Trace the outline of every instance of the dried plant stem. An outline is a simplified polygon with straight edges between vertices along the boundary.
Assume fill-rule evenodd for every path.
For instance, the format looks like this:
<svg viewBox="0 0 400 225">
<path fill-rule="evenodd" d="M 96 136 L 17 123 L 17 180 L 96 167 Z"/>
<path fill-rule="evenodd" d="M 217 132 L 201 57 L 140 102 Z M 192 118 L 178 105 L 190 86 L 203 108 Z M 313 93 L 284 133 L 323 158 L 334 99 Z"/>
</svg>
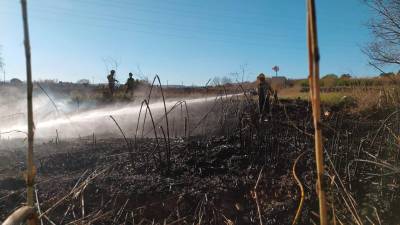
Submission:
<svg viewBox="0 0 400 225">
<path fill-rule="evenodd" d="M 29 35 L 29 31 L 27 9 L 27 0 L 21 0 L 21 6 L 23 19 L 24 35 L 25 56 L 26 60 L 26 65 L 27 87 L 27 111 L 28 119 L 27 117 L 28 123 L 28 143 L 27 166 L 26 180 L 27 186 L 27 205 L 33 207 L 34 205 L 34 182 L 35 172 L 33 158 L 33 153 L 34 131 L 33 113 L 32 100 L 32 92 L 33 88 L 32 81 L 31 56 Z"/>
<path fill-rule="evenodd" d="M 156 129 L 156 125 L 155 125 L 152 113 L 150 109 L 149 104 L 147 100 L 142 101 L 145 103 L 151 119 L 152 124 L 155 137 L 156 141 L 156 149 L 159 149 L 159 145 L 157 133 Z M 160 165 L 161 167 L 162 158 L 160 150 L 158 150 L 158 153 Z"/>
<path fill-rule="evenodd" d="M 168 144 L 164 129 L 163 128 L 161 125 L 160 127 L 159 127 L 162 132 L 164 140 L 166 151 L 167 149 L 167 154 L 166 152 L 167 156 L 166 155 L 167 159 L 167 175 L 169 172 L 169 168 L 170 170 L 169 166 L 170 160 L 169 156 L 170 157 L 168 150 Z"/>
<path fill-rule="evenodd" d="M 254 196 L 253 196 L 256 202 L 258 215 L 259 219 L 259 224 L 262 225 L 263 225 L 262 217 L 261 213 L 261 209 L 259 204 L 257 192 L 257 188 L 262 175 L 263 169 L 265 168 L 262 168 L 259 173 L 259 175 L 255 185 L 253 191 Z"/>
<path fill-rule="evenodd" d="M 36 188 L 35 189 L 35 194 L 37 206 L 39 216 L 41 214 L 40 201 L 39 203 L 38 192 Z M 41 217 L 40 220 L 41 225 L 43 225 L 43 221 Z"/>
<path fill-rule="evenodd" d="M 170 141 L 169 124 L 167 109 L 166 104 L 165 98 L 161 83 L 160 79 L 158 75 L 156 75 L 155 78 L 157 78 L 160 85 L 160 88 L 162 96 L 164 108 L 165 119 L 166 123 L 167 143 L 167 174 L 169 173 L 170 169 L 170 158 L 171 152 Z"/>
<path fill-rule="evenodd" d="M 292 170 L 293 177 L 294 177 L 300 189 L 300 193 L 301 193 L 299 205 L 296 212 L 295 216 L 293 220 L 292 225 L 297 224 L 298 220 L 300 216 L 304 200 L 304 188 L 300 180 L 296 174 L 296 167 L 297 163 L 299 160 L 306 152 L 303 152 L 297 157 L 294 163 Z"/>
<path fill-rule="evenodd" d="M 167 111 L 167 115 L 168 115 L 175 109 L 179 106 L 183 107 L 182 106 L 183 104 L 185 105 L 186 115 L 188 122 L 189 120 L 189 113 L 186 101 L 184 100 L 182 100 L 177 102 Z M 165 115 L 163 116 L 156 121 L 155 120 L 155 125 L 157 126 L 164 120 L 165 116 Z M 143 134 L 145 135 L 143 136 L 148 136 L 146 135 L 150 134 L 151 130 L 149 130 Z M 188 133 L 188 137 L 190 134 L 191 133 Z"/>
<path fill-rule="evenodd" d="M 122 129 L 118 123 L 112 115 L 110 115 L 110 117 L 114 122 L 120 131 L 123 136 L 124 139 L 126 143 L 127 148 L 130 154 L 129 153 L 130 157 L 130 159 L 133 166 L 134 164 L 134 159 L 131 145 Z"/>
<path fill-rule="evenodd" d="M 308 0 L 308 13 L 307 17 L 308 37 L 309 59 L 309 66 L 310 72 L 309 76 L 310 86 L 310 92 L 313 111 L 313 120 L 315 132 L 314 138 L 315 140 L 315 152 L 317 172 L 317 189 L 319 201 L 320 225 L 327 225 L 327 214 L 325 192 L 325 187 L 323 179 L 324 173 L 323 153 L 322 134 L 320 116 L 320 98 L 319 75 L 319 55 L 317 35 L 316 15 L 315 10 L 315 4 L 314 0 Z"/>
</svg>

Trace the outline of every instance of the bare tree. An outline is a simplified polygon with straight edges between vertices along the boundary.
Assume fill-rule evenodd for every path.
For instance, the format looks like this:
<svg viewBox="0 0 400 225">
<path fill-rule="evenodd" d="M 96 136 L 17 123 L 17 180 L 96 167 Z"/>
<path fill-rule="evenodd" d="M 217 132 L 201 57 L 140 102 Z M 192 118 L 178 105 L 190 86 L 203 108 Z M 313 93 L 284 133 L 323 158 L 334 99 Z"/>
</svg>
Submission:
<svg viewBox="0 0 400 225">
<path fill-rule="evenodd" d="M 232 84 L 233 83 L 231 78 L 230 78 L 227 76 L 223 76 L 220 81 L 222 85 L 228 84 Z"/>
<path fill-rule="evenodd" d="M 363 0 L 377 15 L 369 21 L 368 26 L 374 36 L 374 40 L 361 50 L 370 58 L 370 65 L 376 66 L 395 65 L 400 65 L 400 0 Z"/>
<path fill-rule="evenodd" d="M 229 76 L 231 76 L 233 80 L 234 81 L 238 83 L 243 83 L 245 79 L 245 75 L 247 74 L 248 65 L 246 62 L 245 64 L 241 64 L 239 68 L 240 68 L 240 72 L 233 72 L 229 73 Z M 233 81 L 231 80 L 229 83 L 230 83 Z"/>
<path fill-rule="evenodd" d="M 120 60 L 117 60 L 112 57 L 108 56 L 110 57 L 103 57 L 102 60 L 106 68 L 107 72 L 108 72 L 112 69 L 116 71 L 118 70 L 118 66 L 120 65 Z"/>
<path fill-rule="evenodd" d="M 1 54 L 1 51 L 0 53 L 0 71 L 4 72 L 3 73 L 3 81 L 5 84 L 5 65 L 4 60 Z"/>
<path fill-rule="evenodd" d="M 244 79 L 248 66 L 248 64 L 246 63 L 241 65 L 240 64 L 241 76 L 241 83 L 243 83 L 245 78 Z"/>
<path fill-rule="evenodd" d="M 220 86 L 221 84 L 221 79 L 220 78 L 216 76 L 216 78 L 215 76 L 212 80 L 212 84 L 215 86 Z"/>
<path fill-rule="evenodd" d="M 148 76 L 146 75 L 145 74 L 142 70 L 140 66 L 141 65 L 137 65 L 137 73 L 136 75 L 139 79 L 140 80 L 145 83 L 148 84 L 150 83 Z"/>
</svg>

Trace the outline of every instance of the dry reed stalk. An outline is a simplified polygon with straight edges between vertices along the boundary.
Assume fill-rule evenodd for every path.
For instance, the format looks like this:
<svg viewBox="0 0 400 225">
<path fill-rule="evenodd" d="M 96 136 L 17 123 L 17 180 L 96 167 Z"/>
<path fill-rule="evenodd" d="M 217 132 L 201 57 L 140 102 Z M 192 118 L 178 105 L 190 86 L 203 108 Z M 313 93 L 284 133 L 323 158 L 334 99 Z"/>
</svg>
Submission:
<svg viewBox="0 0 400 225">
<path fill-rule="evenodd" d="M 137 138 L 139 127 L 141 115 L 143 107 L 143 104 L 146 102 L 142 101 L 141 106 L 139 112 L 137 121 L 136 126 L 135 134 L 134 138 L 135 148 L 137 147 Z"/>
<path fill-rule="evenodd" d="M 184 119 L 184 134 L 187 139 L 188 140 L 190 136 L 190 122 L 189 113 L 187 105 L 187 102 L 185 101 L 182 102 L 185 104 L 186 116 Z"/>
<path fill-rule="evenodd" d="M 355 205 L 355 202 L 353 198 L 345 186 L 344 183 L 336 169 L 328 153 L 327 154 L 327 159 L 330 164 L 335 176 L 339 182 L 341 187 L 343 191 L 339 192 L 345 204 L 345 205 L 354 219 L 356 224 L 362 225 L 363 224 L 361 219 L 357 211 L 357 209 Z M 336 181 L 336 179 L 335 178 L 332 182 L 337 188 L 339 191 L 339 186 Z M 348 201 L 347 201 L 345 197 L 347 197 Z"/>
<path fill-rule="evenodd" d="M 85 174 L 86 174 L 88 170 L 87 170 L 83 173 L 82 174 L 69 193 L 68 193 L 63 197 L 60 199 L 45 211 L 38 216 L 39 219 L 44 216 L 57 207 L 71 196 L 78 196 L 81 191 L 84 190 L 89 183 L 90 182 L 108 170 L 112 168 L 112 165 L 100 171 L 95 170 L 90 174 L 89 174 L 87 178 L 81 182 L 80 182 Z"/>
<path fill-rule="evenodd" d="M 114 122 L 123 136 L 124 139 L 126 143 L 127 148 L 130 153 L 130 158 L 132 165 L 134 165 L 134 161 L 132 149 L 131 145 L 122 129 L 118 123 L 112 115 L 110 115 L 110 117 Z"/>
<path fill-rule="evenodd" d="M 170 167 L 170 158 L 171 152 L 170 141 L 169 124 L 168 116 L 167 111 L 166 103 L 164 94 L 160 79 L 158 75 L 157 76 L 156 74 L 155 79 L 156 77 L 159 83 L 162 96 L 164 108 L 165 118 L 166 124 L 167 142 L 167 174 L 169 173 Z"/>
<path fill-rule="evenodd" d="M 313 120 L 315 132 L 314 138 L 315 140 L 315 152 L 317 172 L 317 189 L 319 201 L 320 225 L 327 225 L 327 214 L 326 203 L 324 179 L 323 147 L 322 140 L 322 134 L 320 116 L 320 98 L 319 75 L 319 53 L 317 35 L 316 13 L 315 10 L 315 0 L 308 0 L 307 9 L 307 17 L 309 60 L 309 66 L 310 72 L 309 76 L 310 84 L 310 92 L 313 111 Z"/>
<path fill-rule="evenodd" d="M 379 134 L 382 129 L 383 128 L 384 128 L 386 124 L 389 120 L 390 118 L 399 113 L 400 113 L 400 110 L 397 110 L 395 111 L 390 114 L 382 121 L 381 125 L 378 129 L 375 135 L 372 140 L 371 144 L 369 145 L 374 146 L 372 145 L 376 142 L 375 141 Z"/>
<path fill-rule="evenodd" d="M 170 151 L 171 153 L 170 144 L 170 138 L 169 125 L 168 114 L 166 104 L 165 97 L 161 82 L 159 76 L 156 74 L 151 85 L 149 93 L 147 99 L 147 104 L 150 104 L 150 100 L 152 91 L 156 80 L 157 80 L 159 85 L 163 101 L 164 111 L 164 115 L 166 123 L 167 142 L 167 173 L 169 172 L 170 166 Z M 147 116 L 147 112 L 149 108 L 150 107 L 147 107 L 145 112 L 144 119 L 142 127 L 142 138 L 144 134 L 144 132 L 145 124 Z M 139 122 L 140 114 L 142 109 L 142 105 L 139 114 L 138 122 Z M 135 145 L 136 143 L 136 134 L 135 136 Z M 137 134 L 137 130 L 136 128 L 136 132 Z"/>
<path fill-rule="evenodd" d="M 32 100 L 32 93 L 33 89 L 32 80 L 31 57 L 30 45 L 29 32 L 28 20 L 27 9 L 27 0 L 21 0 L 21 6 L 23 19 L 24 37 L 25 54 L 26 62 L 27 89 L 27 111 L 28 119 L 27 117 L 28 123 L 28 143 L 27 166 L 26 178 L 27 190 L 27 205 L 33 208 L 34 204 L 34 185 L 35 171 L 33 159 L 33 153 L 34 131 L 33 113 Z"/>
<path fill-rule="evenodd" d="M 195 131 L 207 117 L 214 109 L 218 104 L 218 99 L 222 97 L 218 96 L 217 96 L 214 101 L 214 103 L 208 112 L 204 114 L 204 115 L 196 124 L 192 129 L 187 132 L 191 132 L 190 133 Z"/>
<path fill-rule="evenodd" d="M 41 214 L 40 201 L 39 203 L 38 192 L 36 188 L 35 189 L 35 194 L 37 206 L 38 211 L 39 215 Z M 40 220 L 41 225 L 43 225 L 43 221 L 41 217 Z"/>
<path fill-rule="evenodd" d="M 150 104 L 150 102 L 152 91 L 156 80 L 157 74 L 153 79 L 152 84 L 151 84 L 149 93 L 147 97 L 147 103 Z M 143 131 L 144 133 L 145 124 L 147 117 L 147 109 L 146 109 L 143 122 L 142 127 L 142 133 L 141 135 L 143 139 Z M 138 123 L 140 120 L 140 113 L 141 115 L 142 105 L 139 112 Z M 137 124 L 137 125 L 136 134 L 138 129 L 139 124 Z M 143 101 L 142 104 L 143 106 Z M 161 84 L 160 85 L 161 87 Z"/>
<path fill-rule="evenodd" d="M 159 127 L 163 135 L 165 146 L 166 150 L 168 151 L 168 144 L 164 129 L 162 128 L 164 127 L 160 126 Z M 169 155 L 168 155 L 169 153 L 167 152 L 167 163 L 169 163 Z M 169 170 L 169 168 L 166 169 Z M 169 172 L 168 170 L 167 173 Z"/>
<path fill-rule="evenodd" d="M 149 113 L 153 127 L 153 129 L 156 141 L 156 149 L 160 149 L 158 147 L 159 145 L 157 133 L 156 128 L 156 124 L 154 122 L 153 116 L 149 106 L 149 104 L 147 100 L 142 101 L 146 104 L 147 109 L 149 112 Z M 160 165 L 161 167 L 162 158 L 161 153 L 162 152 L 158 151 L 159 161 L 160 161 Z"/>
<path fill-rule="evenodd" d="M 257 206 L 257 210 L 259 219 L 259 224 L 262 225 L 263 225 L 262 217 L 261 212 L 261 210 L 258 199 L 257 190 L 258 185 L 261 178 L 264 167 L 260 170 L 258 177 L 258 178 L 255 185 L 253 189 L 253 197 L 255 200 Z"/>
<path fill-rule="evenodd" d="M 182 100 L 177 102 L 167 111 L 167 115 L 168 115 L 175 109 L 179 106 L 183 107 L 182 106 L 183 104 L 185 105 L 186 115 L 186 116 L 189 120 L 189 114 L 186 101 L 184 100 Z M 157 127 L 164 119 L 165 115 L 163 116 L 156 121 L 155 124 Z M 152 131 L 150 130 L 146 132 L 145 131 L 144 136 L 146 136 Z"/>
</svg>

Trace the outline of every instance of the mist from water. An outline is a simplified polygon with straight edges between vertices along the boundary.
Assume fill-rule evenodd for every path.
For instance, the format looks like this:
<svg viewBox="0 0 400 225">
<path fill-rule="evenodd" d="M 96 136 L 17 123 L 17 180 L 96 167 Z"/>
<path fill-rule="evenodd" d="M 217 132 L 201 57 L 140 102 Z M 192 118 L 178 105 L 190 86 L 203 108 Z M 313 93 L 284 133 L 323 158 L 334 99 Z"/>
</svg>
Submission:
<svg viewBox="0 0 400 225">
<path fill-rule="evenodd" d="M 62 138 L 74 138 L 93 135 L 105 135 L 119 137 L 120 132 L 114 122 L 110 117 L 110 115 L 114 117 L 123 130 L 126 131 L 128 136 L 133 136 L 137 121 L 140 109 L 140 104 L 136 102 L 123 105 L 122 103 L 94 108 L 87 107 L 88 109 L 77 111 L 75 107 L 69 103 L 69 99 L 53 99 L 52 103 L 47 96 L 39 95 L 34 97 L 33 102 L 34 108 L 35 138 L 50 139 L 56 137 L 57 133 Z M 0 131 L 2 134 L 1 138 L 25 138 L 27 130 L 26 113 L 26 100 L 11 101 L 3 98 L 0 103 L 4 103 L 0 108 L 0 112 L 3 116 L 0 123 Z M 150 106 L 154 119 L 157 120 L 164 116 L 164 105 L 162 101 L 154 102 L 150 102 Z M 185 100 L 190 112 L 191 106 L 196 104 L 210 102 L 214 102 L 218 97 L 205 97 Z M 167 111 L 177 103 L 177 100 L 168 100 L 167 98 L 166 103 Z M 236 95 L 228 95 L 219 97 L 221 98 L 231 97 Z M 144 114 L 145 104 L 141 112 Z M 86 108 L 83 102 L 82 108 Z"/>
</svg>

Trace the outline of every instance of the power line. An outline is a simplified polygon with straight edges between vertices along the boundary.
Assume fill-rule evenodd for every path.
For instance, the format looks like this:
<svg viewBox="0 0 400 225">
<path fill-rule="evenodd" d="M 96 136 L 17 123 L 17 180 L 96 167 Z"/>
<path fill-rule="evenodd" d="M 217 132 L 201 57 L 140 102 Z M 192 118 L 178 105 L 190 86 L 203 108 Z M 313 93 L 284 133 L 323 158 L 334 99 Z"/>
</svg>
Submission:
<svg viewBox="0 0 400 225">
<path fill-rule="evenodd" d="M 141 12 L 142 11 L 153 12 L 158 14 L 171 13 L 175 15 L 181 15 L 198 17 L 204 19 L 212 19 L 211 22 L 215 22 L 215 19 L 222 18 L 226 21 L 227 20 L 236 24 L 239 23 L 243 23 L 249 25 L 258 25 L 261 27 L 268 27 L 268 24 L 263 23 L 259 23 L 256 17 L 258 17 L 266 15 L 266 10 L 261 10 L 256 13 L 246 13 L 246 11 L 235 12 L 235 15 L 242 15 L 241 17 L 237 16 L 233 16 L 225 14 L 227 7 L 223 8 L 215 12 L 215 14 L 209 12 L 213 12 L 211 6 L 206 5 L 207 9 L 206 13 L 202 11 L 194 10 L 177 10 L 177 8 L 169 7 L 168 6 L 172 4 L 167 4 L 167 7 L 159 7 L 161 5 L 159 3 L 154 7 L 149 7 L 145 5 L 135 2 L 118 0 L 103 2 L 99 3 L 99 0 L 72 0 L 74 1 L 91 5 L 91 6 L 98 5 L 106 6 L 108 9 L 112 9 L 113 7 L 121 9 L 125 9 L 130 6 L 134 9 L 142 8 Z M 270 10 L 272 11 L 268 11 L 268 18 L 271 22 L 273 18 L 274 19 L 279 19 L 272 24 L 275 24 L 279 21 L 286 21 L 292 23 L 298 23 L 299 27 L 302 31 L 304 30 L 303 15 L 296 17 L 290 16 L 294 14 L 290 14 L 282 17 L 282 11 Z M 342 21 L 340 17 L 335 17 L 334 19 L 326 18 L 321 19 L 322 22 L 330 22 L 344 24 L 348 23 L 347 19 Z M 255 18 L 249 18 L 251 21 L 245 21 L 243 20 L 249 17 L 253 17 Z M 182 5 L 181 1 L 178 5 L 176 6 Z M 162 3 L 166 3 L 163 1 L 159 2 Z M 198 6 L 205 6 L 203 4 Z M 231 21 L 228 20 L 230 17 Z"/>
<path fill-rule="evenodd" d="M 117 30 L 125 32 L 133 32 L 146 35 L 160 36 L 163 38 L 167 37 L 177 39 L 186 39 L 191 40 L 195 39 L 199 40 L 225 44 L 226 45 L 231 44 L 238 45 L 243 45 L 261 47 L 280 47 L 279 52 L 291 52 L 289 53 L 298 52 L 305 52 L 305 48 L 301 45 L 297 46 L 291 46 L 288 44 L 294 44 L 291 42 L 286 42 L 282 41 L 276 42 L 261 42 L 257 43 L 246 40 L 244 41 L 239 38 L 235 40 L 227 38 L 221 39 L 216 39 L 206 38 L 202 36 L 195 36 L 179 35 L 172 33 L 159 32 L 144 30 L 132 29 L 128 29 L 124 27 L 113 26 L 101 24 L 86 23 L 81 21 L 76 21 L 69 19 L 60 19 L 50 18 L 41 14 L 36 15 L 36 13 L 32 13 L 32 24 L 34 24 L 34 19 L 37 19 L 52 23 L 65 23 L 91 28 L 107 30 Z M 345 47 L 345 44 L 341 44 L 340 47 Z M 355 47 L 352 45 L 348 44 L 347 46 Z M 324 46 L 330 47 L 328 44 Z M 229 36 L 231 38 L 235 36 Z M 330 46 L 333 47 L 338 47 L 336 46 Z M 237 42 L 240 41 L 240 43 Z"/>
<path fill-rule="evenodd" d="M 290 35 L 280 35 L 265 33 L 260 33 L 250 32 L 250 34 L 238 33 L 229 32 L 222 30 L 208 30 L 204 31 L 191 27 L 182 27 L 178 25 L 174 24 L 162 23 L 163 24 L 152 23 L 158 25 L 169 26 L 173 27 L 175 31 L 182 31 L 186 33 L 189 31 L 191 31 L 199 35 L 206 33 L 208 35 L 214 35 L 223 36 L 226 38 L 227 34 L 230 39 L 237 39 L 241 40 L 242 38 L 247 40 L 253 36 L 260 37 L 264 38 L 268 40 L 273 40 L 275 39 L 281 42 Z M 105 21 L 109 22 L 112 21 L 125 24 L 132 25 L 146 26 L 149 23 L 145 22 L 137 22 L 135 18 L 129 17 L 121 17 L 109 16 L 105 17 L 103 16 L 99 16 L 95 14 L 85 13 L 85 15 L 80 14 L 73 11 L 60 8 L 40 8 L 34 8 L 33 13 L 38 12 L 43 12 L 48 15 L 49 13 L 52 14 L 60 15 L 60 12 L 68 15 L 72 15 L 74 19 L 80 18 L 84 18 L 97 21 Z M 297 39 L 304 39 L 304 36 L 301 36 Z M 189 36 L 189 38 L 195 38 L 195 36 Z M 162 33 L 168 35 L 170 34 L 166 33 Z"/>
<path fill-rule="evenodd" d="M 49 23 L 67 23 L 71 25 L 75 25 L 90 28 L 97 28 L 109 31 L 112 30 L 118 30 L 124 32 L 132 32 L 142 34 L 152 35 L 159 36 L 163 38 L 168 37 L 173 38 L 193 40 L 194 39 L 219 43 L 227 44 L 255 46 L 259 47 L 262 46 L 267 46 L 268 42 L 257 43 L 246 41 L 241 40 L 225 39 L 214 39 L 198 36 L 176 35 L 178 34 L 169 33 L 144 30 L 132 29 L 133 28 L 128 29 L 123 27 L 115 26 L 100 24 L 87 23 L 80 21 L 74 21 L 70 19 L 57 19 L 31 13 L 32 20 L 31 24 L 35 24 L 35 19 L 43 20 Z M 305 51 L 304 49 L 300 49 L 292 47 L 291 46 L 290 50 L 298 50 Z M 273 43 L 276 47 L 280 43 Z M 228 36 L 231 38 L 234 36 Z M 242 41 L 239 43 L 236 41 Z M 287 47 L 286 45 L 281 47 Z"/>
<path fill-rule="evenodd" d="M 124 5 L 113 2 L 106 2 L 108 3 L 101 2 L 97 2 L 99 1 L 94 2 L 86 0 L 75 0 L 76 3 L 81 4 L 85 4 L 91 6 L 103 6 L 110 11 L 117 9 L 121 9 L 126 10 L 130 5 L 133 10 L 132 12 L 139 12 L 150 13 L 158 15 L 172 15 L 186 19 L 190 18 L 194 18 L 201 19 L 202 22 L 206 21 L 214 23 L 218 22 L 218 19 L 224 19 L 224 25 L 228 24 L 235 25 L 241 24 L 246 25 L 258 25 L 263 28 L 267 27 L 272 24 L 257 23 L 258 20 L 252 18 L 250 22 L 243 19 L 245 18 L 229 17 L 233 20 L 229 20 L 229 18 L 220 13 L 217 15 L 204 14 L 203 12 L 190 12 L 182 10 L 178 11 L 173 9 L 167 8 L 153 7 L 149 8 L 144 6 L 137 3 L 124 4 Z M 36 6 L 37 2 L 33 2 L 31 7 L 38 7 L 43 8 L 43 5 L 37 5 Z M 4 3 L 14 3 L 12 2 L 1 2 Z M 269 18 L 274 20 L 274 16 Z M 294 22 L 292 19 L 290 22 Z M 79 8 L 84 8 L 83 6 Z M 52 7 L 54 8 L 54 4 Z M 280 17 L 275 17 L 276 18 Z"/>
<path fill-rule="evenodd" d="M 168 29 L 171 30 L 180 32 L 184 32 L 186 37 L 191 39 L 200 36 L 205 35 L 208 37 L 211 35 L 215 35 L 224 37 L 224 40 L 218 40 L 221 41 L 226 42 L 226 39 L 236 40 L 248 42 L 254 37 L 260 37 L 264 38 L 269 41 L 274 40 L 281 42 L 286 39 L 289 35 L 284 36 L 280 35 L 264 33 L 259 34 L 254 32 L 246 33 L 228 32 L 221 30 L 207 30 L 203 31 L 192 27 L 188 30 L 187 27 L 181 27 L 173 24 L 174 29 Z M 40 15 L 44 14 L 49 15 L 49 13 L 59 16 L 60 12 L 65 14 L 72 15 L 69 19 L 73 19 L 84 18 L 98 22 L 109 22 L 111 21 L 116 22 L 119 24 L 124 23 L 122 24 L 145 26 L 148 24 L 144 23 L 136 22 L 136 19 L 132 18 L 105 17 L 103 16 L 94 15 L 87 13 L 85 15 L 79 14 L 69 10 L 55 9 L 46 9 L 33 7 L 32 14 L 39 13 Z M 169 33 L 162 33 L 158 32 L 155 34 L 168 35 L 172 35 Z M 138 32 L 145 32 L 149 33 L 149 31 L 144 31 L 142 30 Z M 304 39 L 304 37 L 302 36 L 297 39 Z M 164 23 L 162 28 L 166 25 L 171 25 Z M 51 18 L 51 22 L 55 19 Z M 187 36 L 188 33 L 192 35 Z M 55 20 L 59 20 L 58 18 Z M 114 29 L 114 25 L 112 28 Z"/>
<path fill-rule="evenodd" d="M 178 10 L 172 7 L 160 7 L 158 3 L 156 7 L 148 7 L 136 2 L 129 2 L 119 3 L 114 1 L 112 2 L 108 1 L 107 3 L 89 0 L 74 0 L 86 4 L 100 6 L 104 6 L 108 9 L 112 9 L 113 7 L 117 9 L 125 9 L 130 6 L 134 10 L 145 12 L 150 12 L 158 14 L 168 14 L 182 17 L 186 18 L 189 17 L 196 18 L 205 19 L 211 22 L 216 22 L 216 19 L 224 18 L 224 23 L 227 22 L 235 24 L 258 25 L 262 27 L 266 27 L 266 24 L 262 23 L 258 23 L 256 18 L 253 18 L 249 21 L 243 20 L 250 16 L 254 17 L 254 14 L 245 14 L 243 13 L 235 15 L 237 16 L 226 15 L 225 10 L 221 11 L 215 13 L 217 14 L 210 13 L 210 6 L 207 7 L 208 11 L 206 12 L 196 10 L 192 11 L 183 9 Z M 276 19 L 281 17 L 275 17 L 268 17 L 271 19 Z M 257 16 L 261 16 L 265 14 L 261 14 Z M 241 18 L 237 15 L 242 15 Z M 243 17 L 244 14 L 247 17 Z M 282 19 L 287 19 L 286 17 Z M 293 20 L 290 21 L 293 22 Z"/>
<path fill-rule="evenodd" d="M 175 8 L 171 8 L 159 7 L 151 7 L 151 8 L 144 6 L 139 3 L 129 2 L 122 4 L 119 2 L 106 2 L 108 3 L 98 1 L 94 2 L 90 0 L 75 0 L 76 3 L 81 4 L 85 4 L 91 6 L 105 6 L 108 10 L 112 11 L 114 9 L 123 9 L 125 10 L 130 7 L 132 8 L 134 12 L 139 11 L 137 12 L 153 13 L 159 15 L 171 14 L 178 17 L 183 17 L 184 19 L 193 18 L 202 19 L 199 21 L 203 22 L 218 23 L 219 19 L 223 19 L 223 24 L 221 24 L 225 30 L 227 24 L 236 25 L 241 24 L 249 26 L 253 26 L 256 25 L 261 28 L 266 28 L 272 25 L 280 22 L 278 21 L 273 22 L 273 19 L 277 19 L 277 18 L 281 21 L 285 21 L 289 22 L 293 25 L 295 22 L 299 26 L 292 27 L 291 30 L 297 30 L 302 32 L 304 30 L 303 25 L 302 19 L 289 17 L 288 16 L 282 17 L 280 13 L 274 16 L 269 14 L 268 20 L 264 22 L 270 22 L 268 23 L 259 23 L 260 20 L 257 18 L 253 18 L 249 21 L 244 20 L 250 15 L 246 15 L 246 17 L 231 17 L 227 16 L 222 13 L 218 12 L 218 15 L 212 14 L 205 14 L 204 12 L 194 11 L 176 10 Z M 39 2 L 33 2 L 31 6 L 43 8 L 43 5 L 35 5 Z M 129 17 L 118 17 L 121 19 L 129 19 Z M 162 21 L 155 21 L 149 22 L 162 23 Z M 58 4 L 56 7 L 53 4 L 52 8 L 58 8 Z M 89 13 L 84 11 L 82 13 L 84 14 Z M 85 7 L 75 7 L 80 9 Z M 335 23 L 338 23 L 337 19 L 335 19 Z M 110 16 L 116 16 L 114 15 L 107 14 Z M 141 19 L 135 18 L 136 21 Z M 205 17 L 201 16 L 204 15 Z"/>
<path fill-rule="evenodd" d="M 178 25 L 165 23 L 159 24 L 155 23 L 155 25 L 161 25 L 163 26 L 170 25 L 174 27 L 174 29 L 168 29 L 174 31 L 181 31 L 185 32 L 185 35 L 180 35 L 168 32 L 154 32 L 154 30 L 141 30 L 110 25 L 87 23 L 82 23 L 82 21 L 75 21 L 73 20 L 88 19 L 97 22 L 116 22 L 119 24 L 146 26 L 147 23 L 136 22 L 136 19 L 131 17 L 118 17 L 107 15 L 106 17 L 95 14 L 88 13 L 82 14 L 63 8 L 59 8 L 47 7 L 49 8 L 38 7 L 34 5 L 32 12 L 35 18 L 36 18 L 50 22 L 74 24 L 87 27 L 111 30 L 116 30 L 139 33 L 144 34 L 159 35 L 163 37 L 170 37 L 184 39 L 196 39 L 227 44 L 261 46 L 266 46 L 273 45 L 275 48 L 282 44 L 282 50 L 290 52 L 294 50 L 301 51 L 305 51 L 305 48 L 299 47 L 288 46 L 294 42 L 284 41 L 287 36 L 268 34 L 259 34 L 252 32 L 250 34 L 222 32 L 219 30 L 208 30 L 204 31 L 193 28 L 191 32 L 188 32 L 187 27 L 182 27 Z M 49 17 L 49 14 L 60 15 L 60 13 L 72 15 L 72 17 L 57 19 Z M 251 36 L 265 37 L 266 42 L 262 42 L 258 41 L 257 43 L 251 42 Z M 221 36 L 225 39 L 216 39 L 209 38 L 211 35 L 216 35 Z M 301 35 L 299 42 L 304 42 L 305 37 Z M 346 45 L 342 41 L 341 46 Z M 276 40 L 275 42 L 271 42 L 271 40 Z M 206 35 L 206 39 L 205 37 L 201 35 Z"/>
<path fill-rule="evenodd" d="M 172 24 L 150 21 L 145 21 L 131 17 L 120 17 L 112 15 L 100 15 L 83 12 L 83 15 L 67 9 L 54 7 L 46 8 L 34 6 L 34 10 L 32 12 L 40 11 L 46 14 L 54 14 L 58 16 L 62 13 L 72 15 L 73 19 L 84 18 L 91 20 L 105 22 L 103 21 L 109 22 L 111 21 L 128 25 L 143 26 L 148 30 L 148 24 L 159 26 L 163 29 L 167 26 L 174 29 L 169 28 L 168 31 L 176 31 L 185 33 L 185 37 L 181 37 L 184 35 L 171 34 L 168 32 L 157 32 L 145 30 L 136 31 L 136 32 L 147 33 L 153 33 L 158 35 L 177 36 L 181 38 L 193 39 L 203 35 L 207 36 L 206 40 L 212 40 L 208 38 L 211 35 L 218 36 L 222 36 L 225 40 L 217 40 L 217 42 L 227 42 L 226 39 L 232 40 L 243 41 L 239 44 L 245 44 L 254 37 L 258 37 L 265 38 L 270 44 L 272 40 L 276 40 L 275 43 L 285 43 L 286 48 L 289 42 L 284 40 L 289 37 L 293 37 L 293 35 L 282 35 L 266 33 L 260 33 L 252 31 L 247 33 L 235 31 L 230 31 L 223 29 L 211 29 L 207 28 L 202 30 L 201 27 L 181 26 L 177 24 Z M 296 37 L 300 42 L 304 42 L 305 36 L 301 35 Z M 342 46 L 345 46 L 344 42 L 340 42 Z M 260 43 L 253 43 L 249 45 L 256 45 Z M 351 47 L 354 43 L 348 43 Z M 188 37 L 187 33 L 191 34 Z M 296 34 L 303 34 L 299 32 Z M 92 26 L 94 25 L 90 24 L 88 25 Z M 113 25 L 112 29 L 114 29 Z"/>
<path fill-rule="evenodd" d="M 108 22 L 113 21 L 130 25 L 143 25 L 143 23 L 139 23 L 125 20 L 117 19 L 110 17 L 111 18 L 106 17 L 102 17 L 95 15 L 83 15 L 75 13 L 70 11 L 55 11 L 52 9 L 48 10 L 38 9 L 34 8 L 36 9 L 32 10 L 32 15 L 35 15 L 37 13 L 41 16 L 45 15 L 54 14 L 59 16 L 61 12 L 74 16 L 67 19 L 73 19 L 86 18 L 92 20 L 96 22 L 101 21 L 106 21 Z M 240 34 L 232 33 L 228 33 L 228 37 L 234 39 L 239 39 L 243 38 L 247 40 L 252 36 L 245 33 L 245 37 Z M 210 34 L 226 36 L 226 34 L 224 33 L 213 31 L 208 31 L 204 32 L 194 29 L 193 28 L 194 33 L 199 34 L 206 33 L 208 37 Z M 270 40 L 277 38 L 282 41 L 284 36 L 267 34 L 263 34 L 263 35 L 259 37 L 265 37 L 269 39 Z M 178 27 L 174 30 L 182 31 L 186 32 L 187 30 Z M 193 38 L 195 36 L 189 36 L 189 38 Z M 46 19 L 49 17 L 45 17 L 42 19 Z M 51 22 L 55 19 L 51 18 Z M 55 20 L 59 20 L 58 18 Z"/>
</svg>

